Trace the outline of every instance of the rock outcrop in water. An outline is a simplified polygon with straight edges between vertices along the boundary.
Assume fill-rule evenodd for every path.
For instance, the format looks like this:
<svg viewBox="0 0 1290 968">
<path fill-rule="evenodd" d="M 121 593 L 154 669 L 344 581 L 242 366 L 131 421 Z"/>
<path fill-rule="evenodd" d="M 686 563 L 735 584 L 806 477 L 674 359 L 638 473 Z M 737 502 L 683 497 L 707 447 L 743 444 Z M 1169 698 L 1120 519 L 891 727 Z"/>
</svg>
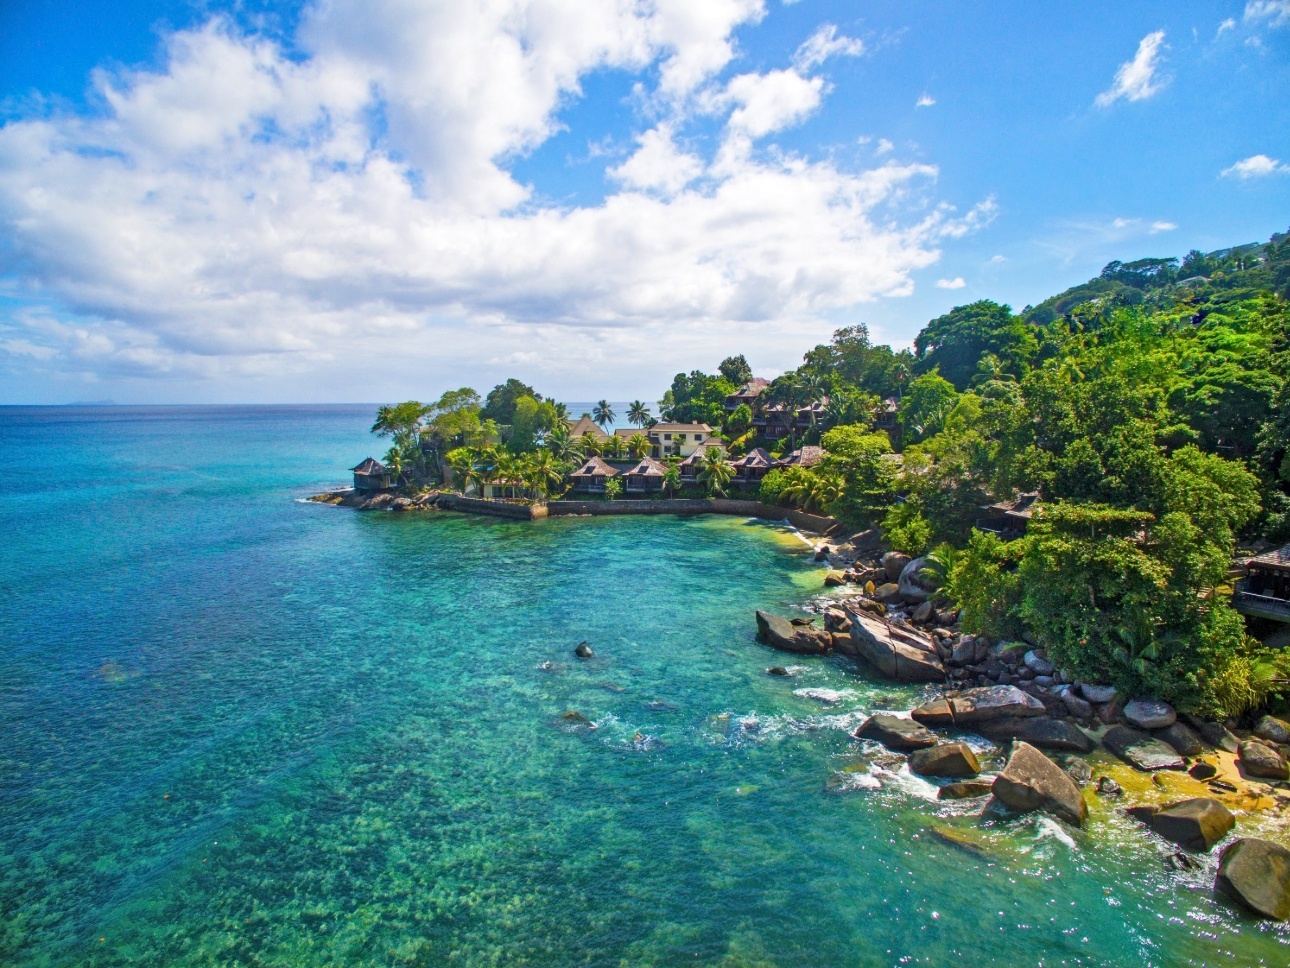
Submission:
<svg viewBox="0 0 1290 968">
<path fill-rule="evenodd" d="M 940 682 L 945 680 L 945 670 L 941 657 L 930 637 L 910 627 L 893 624 L 861 611 L 850 612 L 852 624 L 850 635 L 854 653 L 887 678 L 902 682 Z"/>
<path fill-rule="evenodd" d="M 1080 790 L 1064 770 L 1038 750 L 1024 742 L 1017 742 L 1013 747 L 1004 771 L 995 780 L 992 787 L 993 795 L 1006 806 L 1019 812 L 1045 811 L 1075 826 L 1083 825 L 1089 809 Z"/>
<path fill-rule="evenodd" d="M 1281 846 L 1261 839 L 1243 838 L 1229 845 L 1222 853 L 1215 886 L 1220 892 L 1237 901 L 1260 916 L 1281 921 L 1290 919 L 1290 851 Z"/>
<path fill-rule="evenodd" d="M 812 628 L 808 626 L 798 626 L 786 619 L 758 609 L 756 616 L 759 639 L 772 647 L 785 651 L 802 654 L 824 654 L 833 648 L 833 636 L 826 631 Z"/>
<path fill-rule="evenodd" d="M 923 726 L 911 719 L 907 719 L 888 714 L 877 713 L 867 719 L 853 734 L 857 738 L 874 740 L 892 750 L 899 752 L 907 752 L 936 746 L 938 742 L 936 736 Z"/>
</svg>

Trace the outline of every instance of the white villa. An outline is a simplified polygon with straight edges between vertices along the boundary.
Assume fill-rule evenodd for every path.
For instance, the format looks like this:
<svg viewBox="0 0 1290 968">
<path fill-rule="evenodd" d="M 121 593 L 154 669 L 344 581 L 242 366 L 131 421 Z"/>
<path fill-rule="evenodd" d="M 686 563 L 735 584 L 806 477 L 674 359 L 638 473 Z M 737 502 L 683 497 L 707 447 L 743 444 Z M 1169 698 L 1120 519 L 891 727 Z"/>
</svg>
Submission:
<svg viewBox="0 0 1290 968">
<path fill-rule="evenodd" d="M 620 428 L 615 430 L 615 435 L 627 440 L 639 433 L 644 434 L 652 444 L 651 456 L 658 459 L 673 455 L 688 458 L 697 451 L 703 451 L 712 446 L 723 446 L 720 436 L 707 423 L 659 423 L 647 428 Z"/>
</svg>

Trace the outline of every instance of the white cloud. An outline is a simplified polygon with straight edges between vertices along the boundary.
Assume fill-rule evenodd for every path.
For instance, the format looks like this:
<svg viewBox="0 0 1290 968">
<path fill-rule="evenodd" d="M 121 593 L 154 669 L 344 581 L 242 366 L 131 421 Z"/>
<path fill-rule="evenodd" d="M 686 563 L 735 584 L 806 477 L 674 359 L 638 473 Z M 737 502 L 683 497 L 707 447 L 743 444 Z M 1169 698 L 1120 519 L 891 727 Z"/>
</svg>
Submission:
<svg viewBox="0 0 1290 968">
<path fill-rule="evenodd" d="M 934 106 L 936 103 L 935 99 L 925 93 L 916 101 L 915 107 L 918 108 Z"/>
<path fill-rule="evenodd" d="M 996 254 L 989 260 L 993 264 L 1001 264 L 1006 262 L 1007 258 L 1001 254 Z"/>
<path fill-rule="evenodd" d="M 818 77 L 807 78 L 793 70 L 772 70 L 763 74 L 753 73 L 737 75 L 726 86 L 722 103 L 737 105 L 730 115 L 728 125 L 732 131 L 753 138 L 759 138 L 803 120 L 817 109 L 821 101 L 824 85 L 823 79 Z"/>
<path fill-rule="evenodd" d="M 894 150 L 894 146 L 893 142 L 885 138 L 881 138 L 875 148 L 874 153 L 878 157 L 889 153 Z"/>
<path fill-rule="evenodd" d="M 1231 18 L 1228 18 L 1221 22 L 1216 32 L 1216 36 L 1220 36 L 1226 32 L 1235 29 L 1237 23 L 1235 19 Z"/>
<path fill-rule="evenodd" d="M 865 53 L 864 41 L 838 34 L 836 24 L 822 24 L 810 37 L 799 46 L 793 56 L 792 63 L 800 71 L 806 71 L 825 62 L 829 58 L 835 56 L 859 57 Z"/>
<path fill-rule="evenodd" d="M 937 280 L 935 284 L 937 288 L 948 290 L 956 290 L 964 288 L 967 285 L 963 277 L 956 277 L 952 279 L 941 278 Z"/>
<path fill-rule="evenodd" d="M 673 195 L 702 174 L 704 166 L 699 156 L 679 151 L 674 143 L 672 130 L 665 125 L 648 131 L 637 138 L 639 149 L 621 165 L 609 171 L 609 175 L 631 188 L 650 189 Z"/>
<path fill-rule="evenodd" d="M 1152 234 L 1173 231 L 1178 228 L 1177 224 L 1169 221 L 1154 221 L 1151 225 L 1149 232 Z"/>
<path fill-rule="evenodd" d="M 1244 13 L 1244 20 L 1249 21 L 1260 21 L 1265 22 L 1272 27 L 1279 27 L 1290 24 L 1290 0 L 1251 0 L 1245 4 Z"/>
<path fill-rule="evenodd" d="M 1290 171 L 1290 167 L 1264 154 L 1256 154 L 1240 161 L 1221 171 L 1221 177 L 1234 177 L 1244 180 L 1266 177 L 1275 174 L 1282 174 Z"/>
<path fill-rule="evenodd" d="M 564 0 L 506 0 L 490 7 L 444 1 L 409 8 L 395 0 L 334 0 L 306 15 L 299 58 L 220 23 L 171 36 L 161 68 L 96 78 L 103 111 L 12 120 L 0 127 L 0 269 L 38 295 L 40 313 L 4 338 L 6 355 L 93 378 L 186 377 L 282 381 L 284 374 L 344 373 L 355 379 L 403 367 L 415 380 L 453 379 L 517 352 L 535 353 L 542 372 L 582 377 L 595 364 L 607 380 L 637 370 L 629 351 L 667 345 L 649 358 L 665 374 L 742 340 L 796 358 L 804 342 L 828 334 L 828 312 L 913 291 L 912 273 L 936 263 L 943 240 L 960 237 L 993 216 L 988 202 L 963 215 L 927 202 L 935 166 L 889 164 L 860 172 L 771 150 L 726 153 L 715 166 L 677 145 L 671 120 L 640 135 L 635 153 L 607 173 L 620 185 L 596 205 L 554 206 L 534 199 L 506 165 L 558 129 L 557 111 L 585 73 L 612 65 L 658 78 L 659 98 L 688 98 L 732 57 L 732 30 L 761 16 L 760 3 L 657 1 L 647 7 Z M 730 137 L 761 138 L 818 110 L 824 83 L 789 70 L 736 76 L 724 89 Z"/>
<path fill-rule="evenodd" d="M 1096 97 L 1095 104 L 1100 107 L 1106 107 L 1123 98 L 1132 101 L 1144 100 L 1156 94 L 1164 85 L 1164 81 L 1156 82 L 1156 73 L 1161 49 L 1164 45 L 1165 32 L 1161 30 L 1147 35 L 1140 42 L 1136 53 L 1133 59 L 1121 65 L 1117 71 L 1111 87 Z"/>
</svg>

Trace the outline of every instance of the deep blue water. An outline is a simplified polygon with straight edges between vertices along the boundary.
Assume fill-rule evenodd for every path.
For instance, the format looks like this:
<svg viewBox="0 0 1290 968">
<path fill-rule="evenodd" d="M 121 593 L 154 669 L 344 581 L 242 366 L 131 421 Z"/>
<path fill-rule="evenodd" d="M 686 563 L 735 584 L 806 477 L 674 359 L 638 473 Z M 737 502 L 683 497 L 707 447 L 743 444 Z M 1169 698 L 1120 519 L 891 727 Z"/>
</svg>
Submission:
<svg viewBox="0 0 1290 968">
<path fill-rule="evenodd" d="M 754 607 L 794 608 L 818 593 L 821 574 L 801 539 L 779 527 L 729 518 L 567 519 L 518 524 L 444 514 L 362 514 L 300 501 L 382 446 L 367 434 L 372 407 L 0 408 L 0 965 L 513 965 L 1270 964 L 1290 963 L 1290 934 L 1248 919 L 1210 895 L 1214 864 L 1184 876 L 1164 867 L 1164 848 L 1100 803 L 1085 833 L 1037 817 L 987 823 L 972 804 L 938 804 L 931 785 L 872 761 L 878 751 L 846 735 L 869 710 L 910 708 L 919 692 L 870 680 L 840 659 L 801 659 L 791 680 L 764 673 L 787 660 L 752 641 Z M 958 829 L 974 846 L 952 846 L 934 827 Z M 584 638 L 598 657 L 581 663 L 571 649 Z M 794 690 L 834 689 L 833 706 Z M 594 729 L 560 719 L 567 710 L 587 716 Z"/>
</svg>

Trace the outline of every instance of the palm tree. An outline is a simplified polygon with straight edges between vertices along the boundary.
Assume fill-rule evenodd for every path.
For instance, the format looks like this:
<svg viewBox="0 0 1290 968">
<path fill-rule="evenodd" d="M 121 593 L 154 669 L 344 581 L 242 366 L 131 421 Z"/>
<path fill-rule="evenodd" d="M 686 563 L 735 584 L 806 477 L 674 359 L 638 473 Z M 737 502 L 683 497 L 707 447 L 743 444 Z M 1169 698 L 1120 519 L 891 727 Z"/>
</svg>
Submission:
<svg viewBox="0 0 1290 968">
<path fill-rule="evenodd" d="M 612 435 L 602 444 L 602 453 L 607 456 L 612 457 L 620 456 L 623 450 L 623 439 L 617 435 Z"/>
<path fill-rule="evenodd" d="M 403 472 L 403 456 L 402 449 L 397 443 L 390 448 L 385 457 L 385 463 L 387 467 L 392 473 L 394 486 L 400 486 Z"/>
<path fill-rule="evenodd" d="M 680 489 L 681 483 L 681 476 L 678 464 L 675 460 L 670 460 L 669 465 L 664 473 L 662 483 L 664 492 L 670 495 L 674 495 Z"/>
<path fill-rule="evenodd" d="M 652 445 L 647 436 L 641 433 L 637 433 L 627 440 L 627 445 L 628 451 L 632 457 L 639 460 L 645 457 L 652 449 Z"/>
<path fill-rule="evenodd" d="M 891 377 L 897 388 L 897 400 L 903 399 L 903 388 L 910 378 L 910 374 L 909 369 L 904 362 L 898 364 L 893 368 Z"/>
<path fill-rule="evenodd" d="M 580 439 L 580 446 L 583 456 L 599 456 L 603 451 L 602 441 L 589 431 L 583 434 Z"/>
<path fill-rule="evenodd" d="M 598 401 L 593 411 L 593 417 L 596 423 L 604 429 L 616 419 L 616 414 L 607 400 Z"/>
<path fill-rule="evenodd" d="M 720 449 L 715 447 L 709 447 L 701 460 L 697 479 L 704 484 L 710 497 L 724 495 L 726 489 L 734 475 L 734 470 L 724 457 Z"/>
<path fill-rule="evenodd" d="M 470 477 L 473 469 L 473 456 L 468 448 L 460 448 L 452 452 L 447 462 L 451 470 L 453 480 L 460 492 L 464 495 Z"/>
<path fill-rule="evenodd" d="M 628 420 L 635 426 L 642 427 L 650 420 L 651 415 L 648 406 L 637 399 L 630 404 L 627 413 Z"/>
<path fill-rule="evenodd" d="M 540 451 L 530 457 L 528 462 L 529 478 L 539 495 L 544 499 L 548 496 L 553 487 L 557 487 L 563 482 L 563 475 L 560 468 L 550 452 Z"/>
</svg>

